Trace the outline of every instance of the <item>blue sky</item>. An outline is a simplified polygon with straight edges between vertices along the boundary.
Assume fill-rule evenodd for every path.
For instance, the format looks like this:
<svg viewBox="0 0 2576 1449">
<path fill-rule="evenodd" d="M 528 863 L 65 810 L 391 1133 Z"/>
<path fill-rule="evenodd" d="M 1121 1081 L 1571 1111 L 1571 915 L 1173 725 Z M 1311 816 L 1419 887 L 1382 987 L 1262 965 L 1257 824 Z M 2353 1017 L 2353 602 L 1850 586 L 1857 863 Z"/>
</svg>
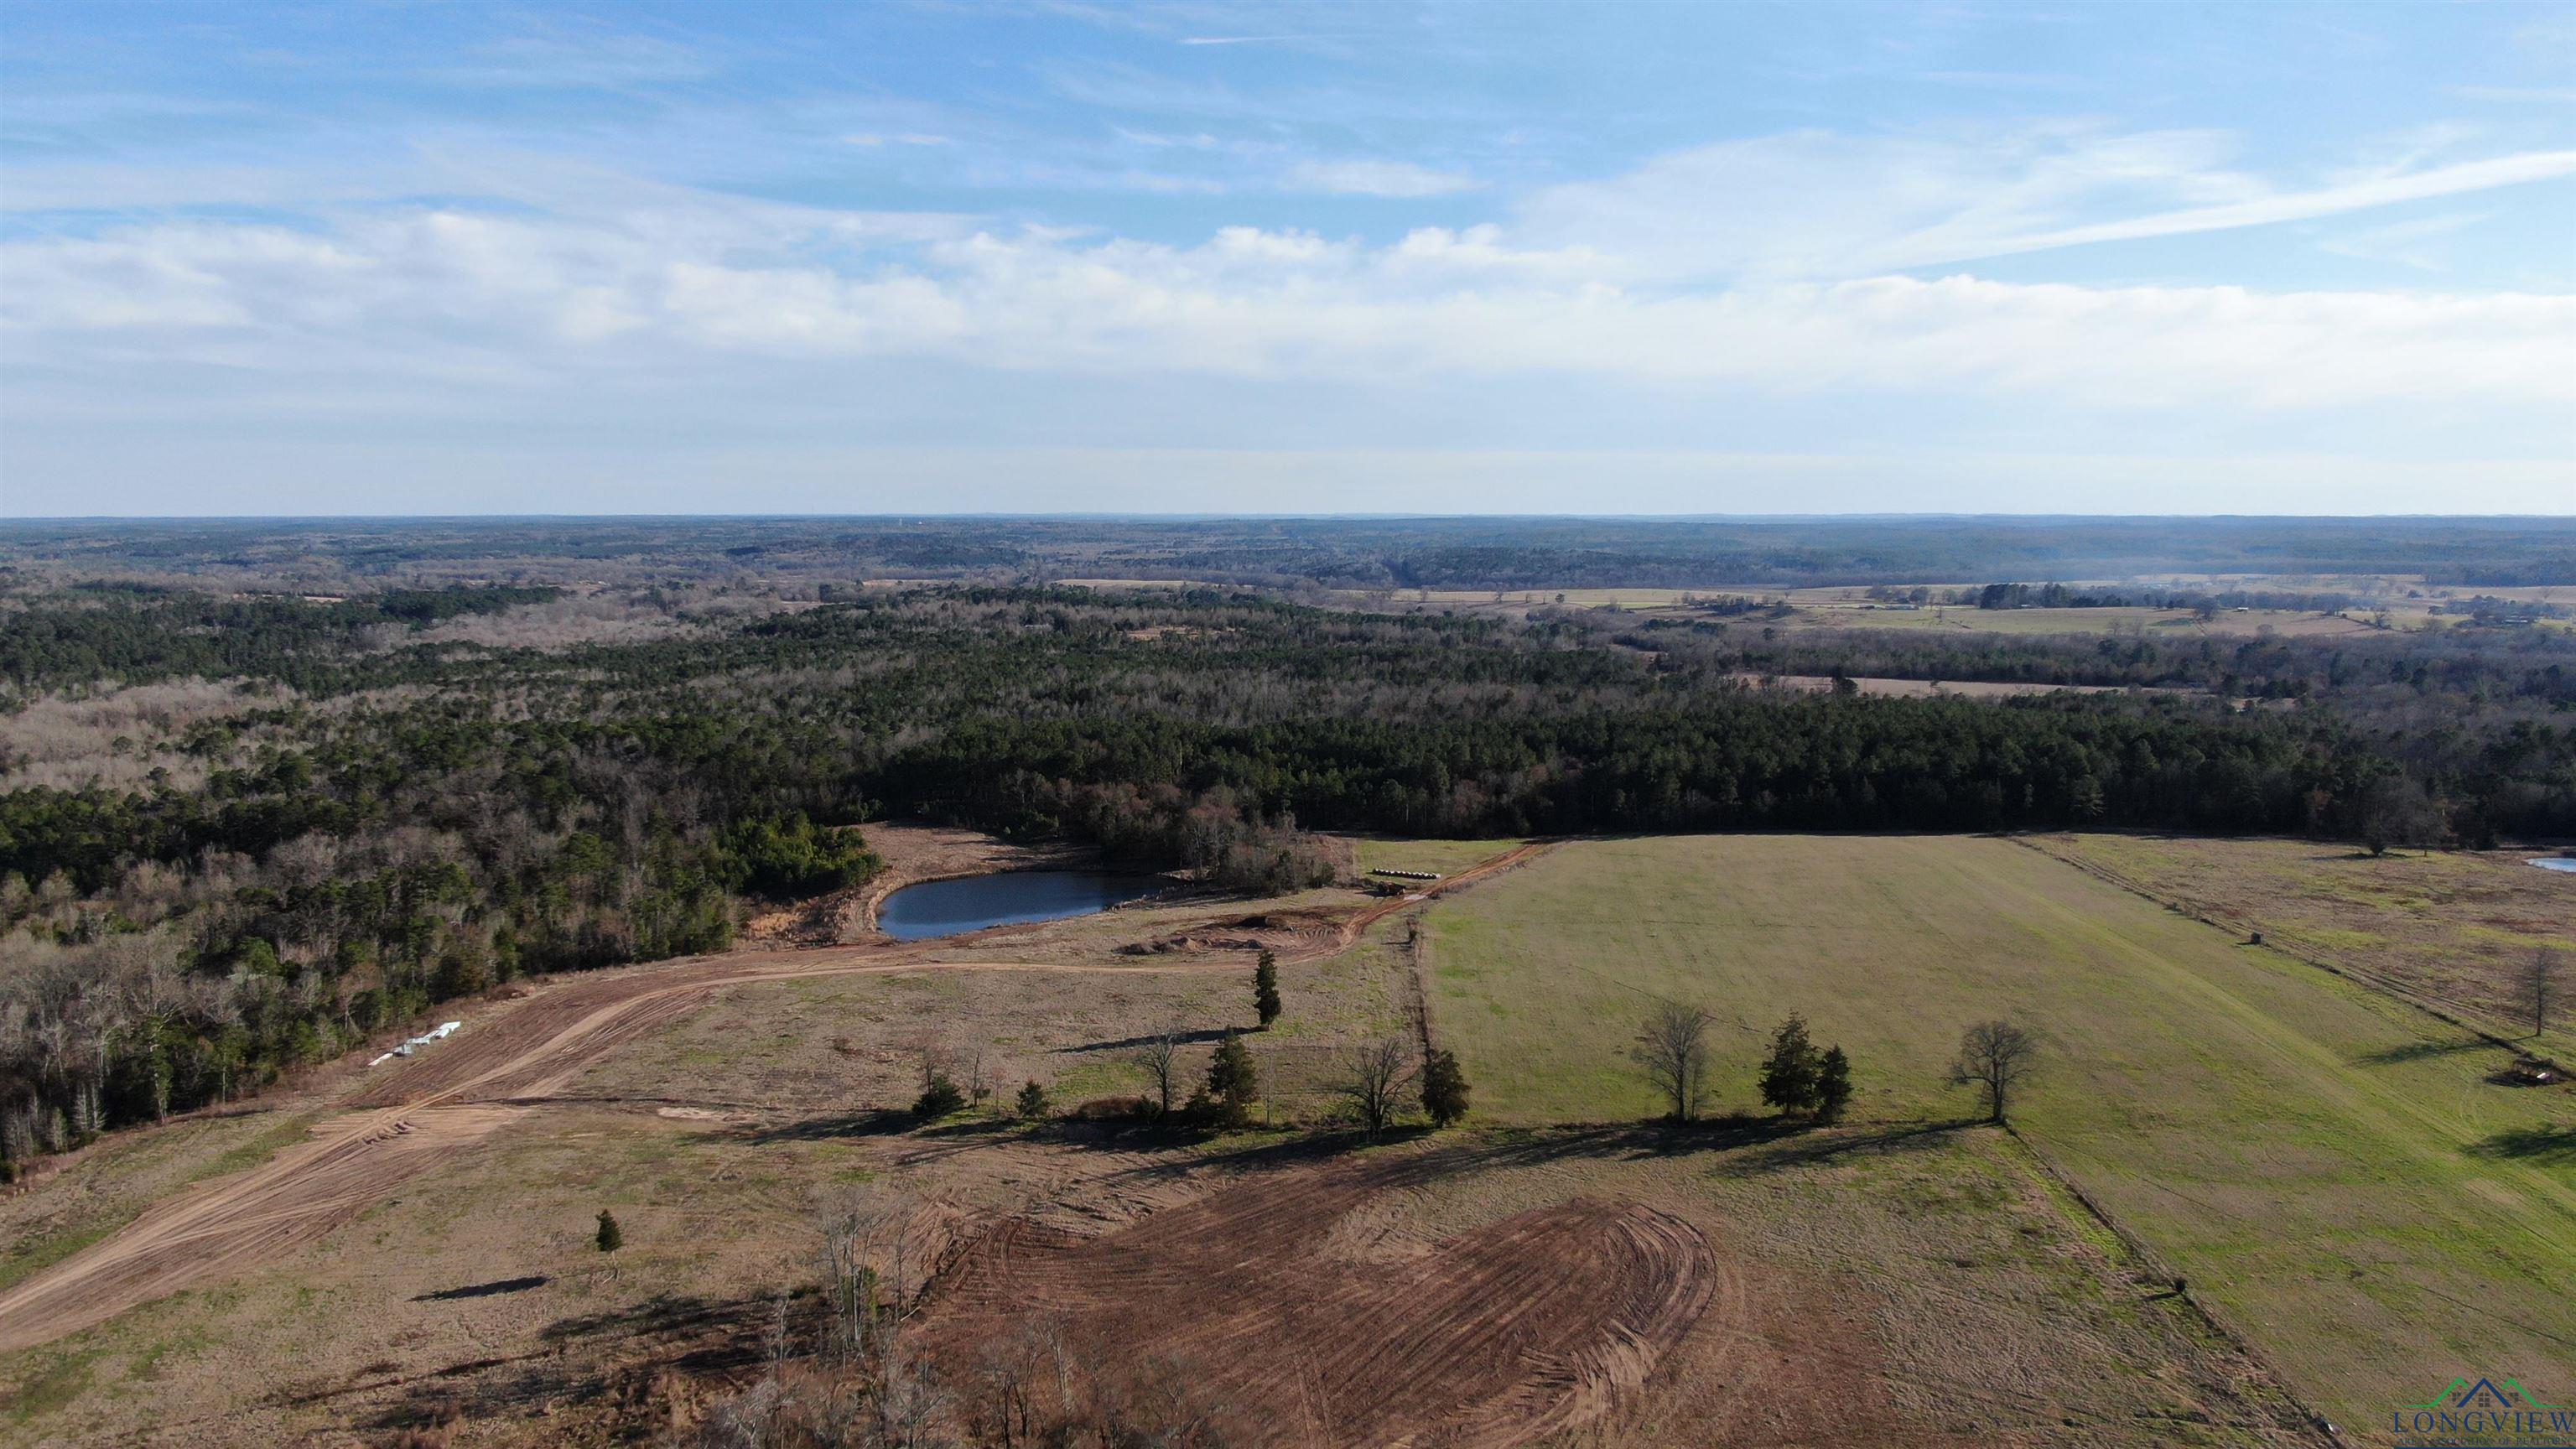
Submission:
<svg viewBox="0 0 2576 1449">
<path fill-rule="evenodd" d="M 2576 6 L 2478 5 L 917 5 L 19 4 L 0 20 L 0 514 L 1105 511 L 2048 512 L 2576 512 Z"/>
</svg>

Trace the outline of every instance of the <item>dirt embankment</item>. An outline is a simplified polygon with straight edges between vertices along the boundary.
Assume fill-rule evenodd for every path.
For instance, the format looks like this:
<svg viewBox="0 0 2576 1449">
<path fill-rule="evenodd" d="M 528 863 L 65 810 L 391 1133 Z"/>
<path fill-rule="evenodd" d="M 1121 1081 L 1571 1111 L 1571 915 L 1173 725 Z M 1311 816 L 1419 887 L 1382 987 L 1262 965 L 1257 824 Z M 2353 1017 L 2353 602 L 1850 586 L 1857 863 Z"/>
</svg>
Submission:
<svg viewBox="0 0 2576 1449">
<path fill-rule="evenodd" d="M 740 933 L 743 946 L 754 949 L 851 944 L 877 940 L 875 911 L 884 898 L 895 890 L 924 881 L 1010 870 L 1079 867 L 1097 864 L 1098 852 L 1089 847 L 1070 843 L 1023 845 L 968 829 L 926 825 L 878 823 L 863 827 L 868 844 L 885 862 L 885 868 L 867 882 L 807 901 L 754 914 Z"/>
</svg>

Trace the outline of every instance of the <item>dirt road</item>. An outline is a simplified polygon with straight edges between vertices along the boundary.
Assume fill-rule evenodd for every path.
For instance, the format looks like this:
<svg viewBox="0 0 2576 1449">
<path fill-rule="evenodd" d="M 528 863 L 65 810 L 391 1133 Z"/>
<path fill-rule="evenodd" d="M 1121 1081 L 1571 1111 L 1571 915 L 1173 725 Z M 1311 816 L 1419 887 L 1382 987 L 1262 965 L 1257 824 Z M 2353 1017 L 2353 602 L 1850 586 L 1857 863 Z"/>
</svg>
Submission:
<svg viewBox="0 0 2576 1449">
<path fill-rule="evenodd" d="M 121 1231 L 0 1293 L 0 1353 L 43 1344 L 195 1283 L 275 1260 L 346 1222 L 443 1157 L 526 1113 L 528 1101 L 558 1092 L 604 1053 L 684 1018 L 719 989 L 753 983 L 833 976 L 938 971 L 1138 974 L 1239 968 L 1235 965 L 1064 965 L 993 961 L 932 961 L 932 947 L 916 945 L 746 952 L 695 961 L 558 978 L 519 1000 L 500 1004 L 450 1041 L 374 1076 L 344 1104 L 352 1110 L 256 1167 L 193 1187 L 149 1209 Z M 1474 884 L 1545 849 L 1527 844 L 1463 871 L 1412 898 L 1359 908 L 1339 928 L 1332 951 L 1348 947 L 1369 925 L 1421 899 Z"/>
</svg>

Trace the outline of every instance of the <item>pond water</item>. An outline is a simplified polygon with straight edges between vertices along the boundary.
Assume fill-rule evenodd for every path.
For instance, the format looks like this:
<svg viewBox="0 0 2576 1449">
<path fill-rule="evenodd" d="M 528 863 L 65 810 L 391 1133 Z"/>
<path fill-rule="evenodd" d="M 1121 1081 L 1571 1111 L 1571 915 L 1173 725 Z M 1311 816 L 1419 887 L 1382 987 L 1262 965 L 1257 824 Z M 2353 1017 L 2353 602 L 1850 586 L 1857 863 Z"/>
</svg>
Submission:
<svg viewBox="0 0 2576 1449">
<path fill-rule="evenodd" d="M 879 930 L 900 940 L 918 940 L 949 936 L 999 925 L 1053 920 L 1090 914 L 1151 893 L 1161 885 L 1154 877 L 1081 871 L 1019 871 L 924 882 L 891 892 L 878 907 Z"/>
<path fill-rule="evenodd" d="M 2530 859 L 2527 863 L 2547 870 L 2570 873 L 2576 873 L 2576 858 L 2560 857 Z"/>
</svg>

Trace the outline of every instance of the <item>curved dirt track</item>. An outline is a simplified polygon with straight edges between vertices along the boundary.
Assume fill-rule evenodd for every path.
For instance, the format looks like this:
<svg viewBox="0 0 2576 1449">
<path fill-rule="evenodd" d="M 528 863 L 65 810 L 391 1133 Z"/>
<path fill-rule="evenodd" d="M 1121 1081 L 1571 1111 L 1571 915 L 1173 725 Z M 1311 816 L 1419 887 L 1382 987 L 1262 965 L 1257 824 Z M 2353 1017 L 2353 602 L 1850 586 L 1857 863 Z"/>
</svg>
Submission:
<svg viewBox="0 0 2576 1449">
<path fill-rule="evenodd" d="M 1696 1227 L 1646 1207 L 1580 1199 L 1534 1209 L 1450 1238 L 1397 1262 L 1364 1261 L 1330 1251 L 1334 1224 L 1379 1196 L 1475 1166 L 1471 1153 L 1441 1152 L 1272 1172 L 1094 1239 L 1019 1221 L 995 1230 L 960 1255 L 935 1287 L 920 1341 L 962 1373 L 1024 1321 L 1053 1318 L 1096 1354 L 1173 1365 L 1264 1445 L 1399 1444 L 1499 1449 L 1578 1427 L 1639 1390 L 1660 1361 L 1731 1283 Z M 1721 1318 L 1740 1308 L 1729 1291 Z"/>
<path fill-rule="evenodd" d="M 471 1020 L 465 1033 L 386 1070 L 345 1101 L 352 1110 L 257 1167 L 194 1187 L 152 1207 L 121 1231 L 0 1292 L 0 1353 L 41 1344 L 216 1275 L 269 1262 L 344 1223 L 437 1160 L 518 1116 L 506 1104 L 557 1092 L 605 1052 L 686 1017 L 718 989 L 757 982 L 932 970 L 1126 974 L 1239 969 L 1236 965 L 1076 965 L 925 960 L 929 946 L 896 946 L 763 951 L 559 979 Z M 1526 844 L 1440 882 L 1428 896 L 1475 883 L 1546 848 Z M 1335 951 L 1356 941 L 1361 930 L 1416 900 L 1399 900 L 1364 908 L 1341 928 Z"/>
<path fill-rule="evenodd" d="M 264 1262 L 349 1220 L 449 1151 L 478 1139 L 520 1114 L 503 1107 L 455 1107 L 347 1116 L 333 1120 L 258 1167 L 191 1188 L 154 1205 L 119 1233 L 0 1294 L 0 1352 L 29 1347 L 98 1323 L 125 1309 L 229 1270 Z"/>
</svg>

